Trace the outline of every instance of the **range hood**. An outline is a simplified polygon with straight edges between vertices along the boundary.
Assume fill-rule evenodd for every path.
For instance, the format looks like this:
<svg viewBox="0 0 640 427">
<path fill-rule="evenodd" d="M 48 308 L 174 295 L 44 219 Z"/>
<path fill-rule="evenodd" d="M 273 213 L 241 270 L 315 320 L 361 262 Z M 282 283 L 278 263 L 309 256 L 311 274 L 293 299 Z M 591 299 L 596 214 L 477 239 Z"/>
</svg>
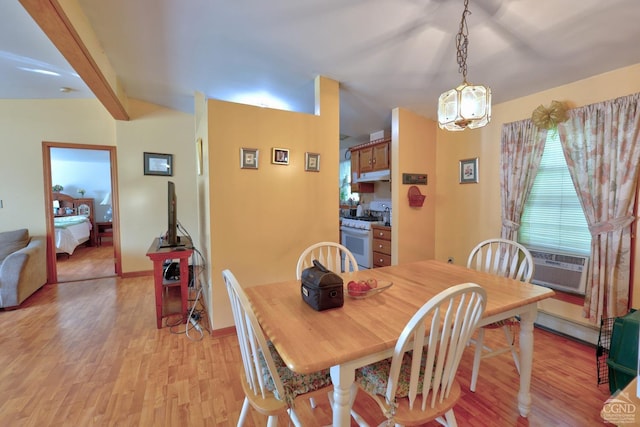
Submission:
<svg viewBox="0 0 640 427">
<path fill-rule="evenodd" d="M 362 173 L 356 182 L 358 183 L 363 182 L 390 181 L 390 170 L 386 170 L 382 170 Z"/>
</svg>

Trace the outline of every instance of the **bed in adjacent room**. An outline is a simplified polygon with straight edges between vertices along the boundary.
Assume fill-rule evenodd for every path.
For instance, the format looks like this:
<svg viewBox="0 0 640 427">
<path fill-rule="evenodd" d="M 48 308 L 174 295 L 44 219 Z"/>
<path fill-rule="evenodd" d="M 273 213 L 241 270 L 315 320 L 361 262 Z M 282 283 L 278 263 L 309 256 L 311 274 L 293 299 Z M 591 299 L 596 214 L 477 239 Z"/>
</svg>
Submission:
<svg viewBox="0 0 640 427">
<path fill-rule="evenodd" d="M 76 247 L 90 240 L 92 227 L 91 221 L 87 216 L 81 215 L 58 217 L 54 218 L 55 238 L 56 253 L 62 253 L 73 254 Z"/>
<path fill-rule="evenodd" d="M 54 240 L 56 249 L 56 253 L 64 253 L 72 255 L 76 248 L 86 242 L 90 245 L 94 244 L 94 238 L 95 234 L 93 216 L 93 198 L 74 198 L 68 195 L 60 193 L 54 193 L 53 197 L 54 205 Z"/>
</svg>

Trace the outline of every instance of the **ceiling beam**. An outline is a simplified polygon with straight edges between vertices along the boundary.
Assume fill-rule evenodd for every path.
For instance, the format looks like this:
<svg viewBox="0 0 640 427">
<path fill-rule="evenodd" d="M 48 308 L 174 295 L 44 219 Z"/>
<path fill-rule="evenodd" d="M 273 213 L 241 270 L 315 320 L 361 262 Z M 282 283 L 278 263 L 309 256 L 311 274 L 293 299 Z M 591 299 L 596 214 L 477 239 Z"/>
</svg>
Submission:
<svg viewBox="0 0 640 427">
<path fill-rule="evenodd" d="M 115 120 L 129 120 L 129 116 L 125 107 L 126 96 L 119 86 L 115 73 L 111 72 L 111 80 L 107 77 L 98 64 L 99 61 L 105 70 L 111 68 L 106 57 L 100 58 L 93 56 L 87 45 L 80 36 L 79 32 L 74 26 L 70 17 L 71 13 L 66 13 L 59 0 L 19 0 L 22 5 L 82 79 Z M 79 6 L 74 2 L 66 2 L 76 9 L 76 21 L 78 18 Z M 84 26 L 84 33 L 87 34 L 89 26 L 87 21 Z M 72 13 L 72 9 L 67 9 Z M 93 44 L 97 44 L 97 39 Z"/>
</svg>

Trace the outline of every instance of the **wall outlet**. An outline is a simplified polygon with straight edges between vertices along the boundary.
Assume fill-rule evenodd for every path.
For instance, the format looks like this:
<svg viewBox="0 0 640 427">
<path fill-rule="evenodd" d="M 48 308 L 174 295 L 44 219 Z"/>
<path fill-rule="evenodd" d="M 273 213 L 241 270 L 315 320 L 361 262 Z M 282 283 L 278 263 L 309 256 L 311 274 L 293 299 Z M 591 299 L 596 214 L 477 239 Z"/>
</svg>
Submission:
<svg viewBox="0 0 640 427">
<path fill-rule="evenodd" d="M 454 257 L 448 257 L 447 259 L 447 263 L 452 264 L 454 263 Z"/>
</svg>

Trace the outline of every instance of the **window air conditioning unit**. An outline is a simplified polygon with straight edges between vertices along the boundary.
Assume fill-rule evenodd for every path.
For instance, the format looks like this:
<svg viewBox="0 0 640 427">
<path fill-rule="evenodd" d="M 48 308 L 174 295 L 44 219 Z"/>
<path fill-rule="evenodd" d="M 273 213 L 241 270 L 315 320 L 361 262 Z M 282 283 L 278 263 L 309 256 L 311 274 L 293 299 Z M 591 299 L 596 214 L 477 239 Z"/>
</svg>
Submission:
<svg viewBox="0 0 640 427">
<path fill-rule="evenodd" d="M 585 294 L 589 257 L 549 251 L 545 250 L 529 249 L 533 258 L 535 268 L 532 283 L 544 286 L 561 291 L 583 295 Z"/>
</svg>

